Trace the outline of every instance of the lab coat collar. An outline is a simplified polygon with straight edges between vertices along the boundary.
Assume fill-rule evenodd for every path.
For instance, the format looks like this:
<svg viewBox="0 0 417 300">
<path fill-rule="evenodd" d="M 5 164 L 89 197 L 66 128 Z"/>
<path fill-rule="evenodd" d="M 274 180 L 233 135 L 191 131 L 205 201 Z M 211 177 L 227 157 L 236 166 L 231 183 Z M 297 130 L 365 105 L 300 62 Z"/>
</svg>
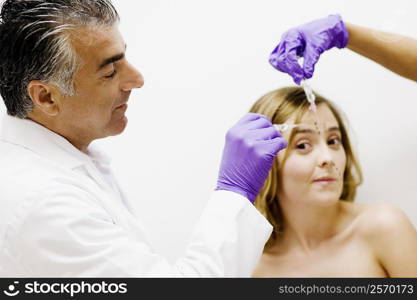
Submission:
<svg viewBox="0 0 417 300">
<path fill-rule="evenodd" d="M 2 116 L 3 121 L 0 130 L 0 139 L 16 145 L 18 145 L 28 149 L 40 155 L 61 165 L 72 169 L 91 162 L 92 159 L 98 161 L 101 163 L 109 164 L 109 159 L 105 157 L 96 150 L 88 148 L 88 151 L 91 156 L 88 155 L 79 150 L 63 137 L 43 126 L 29 119 L 21 119 L 7 115 Z"/>
<path fill-rule="evenodd" d="M 93 161 L 102 165 L 102 166 L 109 167 L 111 163 L 111 160 L 109 156 L 108 156 L 103 152 L 100 149 L 97 145 L 91 145 L 87 148 L 88 154 L 88 155 Z"/>
</svg>

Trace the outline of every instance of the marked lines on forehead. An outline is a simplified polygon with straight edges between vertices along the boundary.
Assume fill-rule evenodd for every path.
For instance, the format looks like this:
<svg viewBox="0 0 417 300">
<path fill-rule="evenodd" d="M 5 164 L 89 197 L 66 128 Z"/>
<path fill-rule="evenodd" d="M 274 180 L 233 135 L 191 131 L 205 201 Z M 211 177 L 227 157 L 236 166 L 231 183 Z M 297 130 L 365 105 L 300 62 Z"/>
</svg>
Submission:
<svg viewBox="0 0 417 300">
<path fill-rule="evenodd" d="M 316 129 L 314 129 L 307 127 L 301 127 L 301 126 L 294 129 L 294 135 L 299 134 L 317 134 L 317 132 L 320 136 L 321 131 Z M 327 129 L 326 132 L 341 132 L 340 128 L 337 126 L 332 126 Z"/>
</svg>

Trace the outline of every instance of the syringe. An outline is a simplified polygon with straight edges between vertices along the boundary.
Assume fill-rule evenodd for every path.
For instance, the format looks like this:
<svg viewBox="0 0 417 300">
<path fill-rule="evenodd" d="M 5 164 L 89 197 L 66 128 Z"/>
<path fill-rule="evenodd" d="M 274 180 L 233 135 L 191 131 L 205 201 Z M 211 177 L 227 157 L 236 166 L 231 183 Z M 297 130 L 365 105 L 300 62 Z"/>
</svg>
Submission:
<svg viewBox="0 0 417 300">
<path fill-rule="evenodd" d="M 273 124 L 273 125 L 277 131 L 279 131 L 281 133 L 288 131 L 288 130 L 299 126 L 299 124 L 290 124 L 284 123 L 282 124 Z"/>
<path fill-rule="evenodd" d="M 306 79 L 302 79 L 300 84 L 303 88 L 306 95 L 307 99 L 310 104 L 309 109 L 315 112 L 317 111 L 317 108 L 315 102 L 315 96 L 312 89 L 309 84 L 308 84 Z"/>
<path fill-rule="evenodd" d="M 310 104 L 309 109 L 313 111 L 315 113 L 314 116 L 314 124 L 315 128 L 320 135 L 321 133 L 321 132 L 318 125 L 319 123 L 317 112 L 317 107 L 315 103 L 315 100 L 316 98 L 314 94 L 312 89 L 309 84 L 308 84 L 306 79 L 303 79 L 300 84 L 303 88 L 306 95 L 307 100 Z"/>
</svg>

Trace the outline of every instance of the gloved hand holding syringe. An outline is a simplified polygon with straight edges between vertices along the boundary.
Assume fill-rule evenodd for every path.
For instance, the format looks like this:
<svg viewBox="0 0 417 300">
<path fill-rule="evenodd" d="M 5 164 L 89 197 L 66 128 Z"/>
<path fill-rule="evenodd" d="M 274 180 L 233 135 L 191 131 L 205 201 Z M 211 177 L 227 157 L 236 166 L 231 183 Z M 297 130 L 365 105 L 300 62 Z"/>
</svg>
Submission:
<svg viewBox="0 0 417 300">
<path fill-rule="evenodd" d="M 291 29 L 283 34 L 281 40 L 269 56 L 269 61 L 272 66 L 281 72 L 288 73 L 293 79 L 295 83 L 301 85 L 305 92 L 310 105 L 310 109 L 316 111 L 315 98 L 313 92 L 306 80 L 312 77 L 314 72 L 315 66 L 323 52 L 334 47 L 343 48 L 347 45 L 349 36 L 345 25 L 340 15 L 335 14 L 322 19 L 316 20 Z"/>
<path fill-rule="evenodd" d="M 304 78 L 299 82 L 302 87 L 306 96 L 307 101 L 310 103 L 309 109 L 316 113 L 317 112 L 317 108 L 315 102 L 315 96 L 312 89 L 308 83 L 306 78 Z M 274 124 L 274 127 L 281 133 L 293 128 L 298 127 L 298 125 L 296 124 Z M 317 118 L 317 114 L 315 114 L 316 122 L 315 121 L 317 131 L 319 131 L 317 127 L 318 122 Z M 303 64 L 302 60 L 304 59 L 301 57 L 299 57 L 300 64 L 302 65 Z"/>
<path fill-rule="evenodd" d="M 314 72 L 315 66 L 319 59 L 322 53 L 335 47 L 341 49 L 347 46 L 349 38 L 349 33 L 340 15 L 334 14 L 324 18 L 312 21 L 297 27 L 292 28 L 283 34 L 279 43 L 271 53 L 269 59 L 270 64 L 279 71 L 289 74 L 293 79 L 295 83 L 302 86 L 307 96 L 307 99 L 310 103 L 310 109 L 315 110 L 314 99 L 314 95 L 309 85 L 305 80 L 312 77 Z"/>
</svg>

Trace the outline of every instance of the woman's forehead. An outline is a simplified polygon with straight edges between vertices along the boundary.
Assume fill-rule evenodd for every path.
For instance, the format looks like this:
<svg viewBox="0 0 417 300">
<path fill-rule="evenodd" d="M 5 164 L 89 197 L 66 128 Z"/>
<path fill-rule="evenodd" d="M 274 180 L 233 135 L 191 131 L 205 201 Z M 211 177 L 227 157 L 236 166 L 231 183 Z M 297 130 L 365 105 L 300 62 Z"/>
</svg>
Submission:
<svg viewBox="0 0 417 300">
<path fill-rule="evenodd" d="M 301 117 L 300 121 L 296 122 L 297 115 L 294 114 L 284 122 L 286 123 L 291 124 L 299 123 L 298 124 L 312 125 L 315 126 L 319 124 L 324 124 L 330 127 L 338 126 L 339 125 L 337 120 L 333 113 L 330 109 L 326 104 L 321 104 L 317 106 L 317 111 L 315 112 L 311 110 L 306 110 Z"/>
<path fill-rule="evenodd" d="M 338 122 L 333 113 L 330 109 L 326 104 L 322 104 L 317 107 L 317 112 L 309 110 L 302 114 L 300 121 L 296 123 L 297 115 L 295 114 L 288 119 L 285 123 L 288 124 L 299 124 L 295 129 L 284 132 L 283 137 L 289 139 L 292 133 L 315 133 L 320 134 L 329 132 L 340 131 Z"/>
</svg>

